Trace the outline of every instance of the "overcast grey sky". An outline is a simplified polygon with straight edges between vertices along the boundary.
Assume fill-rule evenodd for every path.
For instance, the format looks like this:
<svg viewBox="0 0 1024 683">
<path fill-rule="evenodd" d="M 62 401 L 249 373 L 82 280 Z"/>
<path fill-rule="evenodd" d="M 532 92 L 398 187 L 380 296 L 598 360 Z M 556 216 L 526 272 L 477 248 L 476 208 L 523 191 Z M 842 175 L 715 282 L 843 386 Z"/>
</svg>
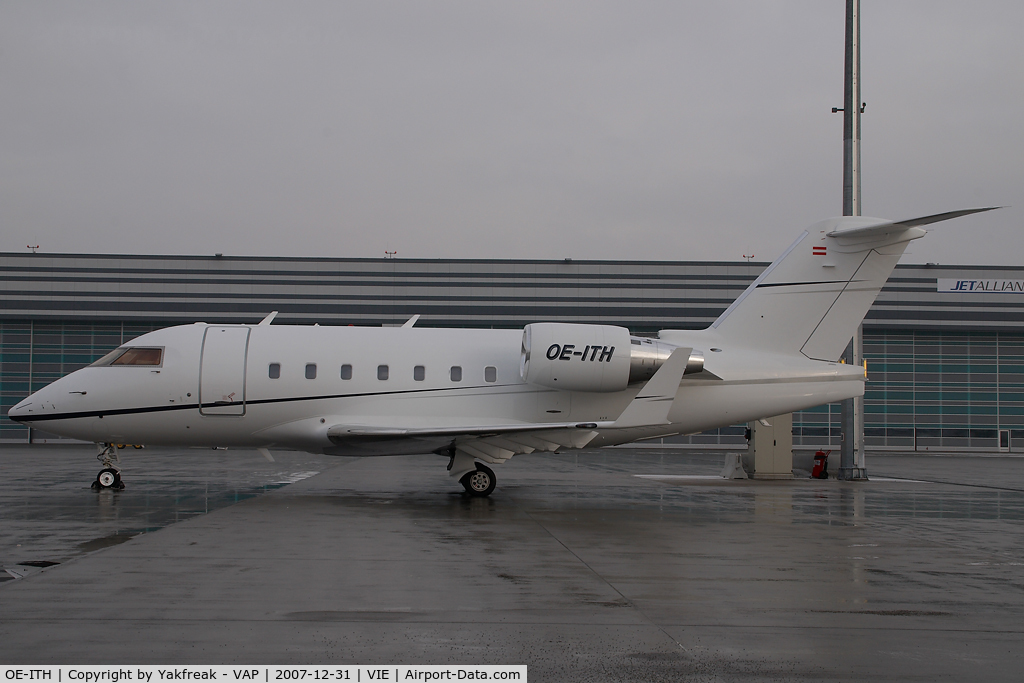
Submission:
<svg viewBox="0 0 1024 683">
<path fill-rule="evenodd" d="M 829 109 L 842 104 L 844 0 L 585 2 L 249 2 L 18 2 L 0 5 L 0 251 L 24 251 L 27 243 L 51 252 L 380 256 L 389 248 L 402 257 L 481 257 L 691 259 L 774 259 L 804 226 L 841 212 L 842 117 Z M 1024 3 L 1002 0 L 862 0 L 864 215 L 903 218 L 974 206 L 1009 205 L 1005 210 L 945 223 L 914 245 L 902 262 L 1020 264 L 1024 166 Z"/>
</svg>

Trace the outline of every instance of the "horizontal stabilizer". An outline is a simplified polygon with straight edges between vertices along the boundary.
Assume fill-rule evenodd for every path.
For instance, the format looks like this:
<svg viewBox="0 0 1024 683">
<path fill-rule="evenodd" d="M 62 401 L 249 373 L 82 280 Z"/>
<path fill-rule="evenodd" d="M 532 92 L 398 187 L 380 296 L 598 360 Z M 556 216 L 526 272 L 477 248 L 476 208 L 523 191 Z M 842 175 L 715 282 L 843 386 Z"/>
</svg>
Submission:
<svg viewBox="0 0 1024 683">
<path fill-rule="evenodd" d="M 977 213 L 985 212 L 998 209 L 1003 207 L 987 207 L 980 208 L 960 210 L 931 215 L 907 220 L 898 221 L 894 224 L 906 227 L 918 227 Z"/>
<path fill-rule="evenodd" d="M 986 207 L 973 209 L 959 210 L 899 221 L 881 221 L 877 219 L 853 217 L 842 219 L 843 223 L 838 228 L 827 233 L 828 237 L 836 238 L 841 242 L 874 240 L 890 234 L 904 231 L 910 228 L 915 228 L 964 216 L 994 210 L 1002 207 Z"/>
</svg>

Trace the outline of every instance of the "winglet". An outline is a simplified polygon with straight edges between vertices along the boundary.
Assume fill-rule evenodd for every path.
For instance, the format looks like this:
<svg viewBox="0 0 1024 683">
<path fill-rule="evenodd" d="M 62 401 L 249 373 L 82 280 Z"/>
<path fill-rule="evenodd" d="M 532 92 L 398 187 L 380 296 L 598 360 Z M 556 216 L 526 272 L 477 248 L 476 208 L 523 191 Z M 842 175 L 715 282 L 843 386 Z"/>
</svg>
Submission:
<svg viewBox="0 0 1024 683">
<path fill-rule="evenodd" d="M 421 316 L 419 314 L 415 314 L 407 321 L 401 326 L 404 328 L 412 328 Z"/>
<path fill-rule="evenodd" d="M 646 384 L 642 387 L 637 395 L 610 428 L 621 428 L 668 424 L 668 416 L 690 357 L 693 348 L 677 348 Z"/>
<path fill-rule="evenodd" d="M 273 311 L 267 315 L 257 326 L 269 326 L 274 319 L 277 315 L 279 311 Z"/>
</svg>

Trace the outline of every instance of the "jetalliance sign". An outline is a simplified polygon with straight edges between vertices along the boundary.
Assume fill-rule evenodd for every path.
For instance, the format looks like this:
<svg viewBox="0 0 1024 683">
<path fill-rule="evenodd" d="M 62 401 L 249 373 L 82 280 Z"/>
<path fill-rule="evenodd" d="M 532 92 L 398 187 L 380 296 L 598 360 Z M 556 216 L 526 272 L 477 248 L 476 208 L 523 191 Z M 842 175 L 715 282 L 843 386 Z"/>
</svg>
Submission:
<svg viewBox="0 0 1024 683">
<path fill-rule="evenodd" d="M 937 291 L 941 292 L 986 293 L 1024 293 L 1024 280 L 976 279 L 951 279 L 937 278 Z"/>
</svg>

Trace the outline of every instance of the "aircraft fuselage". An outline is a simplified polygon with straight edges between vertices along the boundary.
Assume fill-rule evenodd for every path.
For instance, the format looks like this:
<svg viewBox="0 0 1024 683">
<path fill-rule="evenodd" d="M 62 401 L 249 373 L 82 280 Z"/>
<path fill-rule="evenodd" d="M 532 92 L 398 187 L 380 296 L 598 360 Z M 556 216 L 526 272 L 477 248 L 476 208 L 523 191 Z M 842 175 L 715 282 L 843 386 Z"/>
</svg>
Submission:
<svg viewBox="0 0 1024 683">
<path fill-rule="evenodd" d="M 638 393 L 640 383 L 612 392 L 563 391 L 529 384 L 520 376 L 522 330 L 387 328 L 270 325 L 209 325 L 198 323 L 154 331 L 125 345 L 136 349 L 160 349 L 159 365 L 138 364 L 89 366 L 60 379 L 13 408 L 9 416 L 39 429 L 86 441 L 191 446 L 286 447 L 331 454 L 369 455 L 432 452 L 452 439 L 442 435 L 405 436 L 398 431 L 443 426 L 450 428 L 548 423 L 605 423 L 615 420 Z M 673 343 L 707 350 L 705 372 L 683 378 L 667 424 L 625 429 L 600 429 L 590 446 L 608 445 L 664 435 L 695 432 L 804 408 L 863 394 L 863 371 L 839 364 L 758 353 L 755 349 L 730 347 L 711 331 L 666 331 L 662 336 Z M 328 430 L 337 424 L 374 429 L 365 436 L 353 435 L 341 442 L 328 436 Z"/>
</svg>

